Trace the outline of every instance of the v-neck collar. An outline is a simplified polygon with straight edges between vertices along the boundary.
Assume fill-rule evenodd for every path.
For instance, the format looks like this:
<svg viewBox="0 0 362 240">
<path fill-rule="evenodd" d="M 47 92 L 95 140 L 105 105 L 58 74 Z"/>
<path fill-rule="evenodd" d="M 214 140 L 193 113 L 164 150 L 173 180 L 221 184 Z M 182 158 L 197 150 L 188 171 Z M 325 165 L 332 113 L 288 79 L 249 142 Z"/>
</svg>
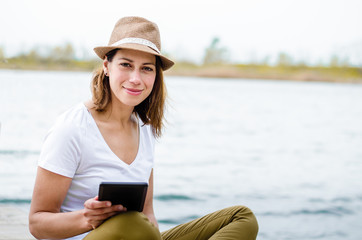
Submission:
<svg viewBox="0 0 362 240">
<path fill-rule="evenodd" d="M 135 118 L 137 118 L 138 138 L 138 147 L 136 156 L 133 161 L 129 164 L 125 162 L 116 155 L 109 146 L 105 140 L 93 116 L 89 110 L 85 105 L 86 104 L 82 104 L 85 109 L 89 115 L 89 119 L 91 123 L 96 130 L 97 137 L 100 139 L 103 144 L 107 149 L 108 152 L 114 156 L 115 160 L 117 160 L 117 162 L 121 162 L 121 164 L 126 166 L 127 167 L 131 167 L 135 165 L 135 163 L 139 158 L 142 141 L 141 136 L 141 126 L 140 121 L 138 117 Z"/>
</svg>

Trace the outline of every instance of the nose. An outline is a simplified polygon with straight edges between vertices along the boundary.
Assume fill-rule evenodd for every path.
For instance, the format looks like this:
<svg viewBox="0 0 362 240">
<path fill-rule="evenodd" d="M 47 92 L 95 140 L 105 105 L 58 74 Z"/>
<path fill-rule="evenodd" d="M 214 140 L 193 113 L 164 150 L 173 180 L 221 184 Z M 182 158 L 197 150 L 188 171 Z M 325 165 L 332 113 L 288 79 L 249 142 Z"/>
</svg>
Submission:
<svg viewBox="0 0 362 240">
<path fill-rule="evenodd" d="M 129 81 L 130 82 L 134 84 L 137 85 L 141 83 L 141 75 L 139 71 L 135 70 L 131 73 Z"/>
</svg>

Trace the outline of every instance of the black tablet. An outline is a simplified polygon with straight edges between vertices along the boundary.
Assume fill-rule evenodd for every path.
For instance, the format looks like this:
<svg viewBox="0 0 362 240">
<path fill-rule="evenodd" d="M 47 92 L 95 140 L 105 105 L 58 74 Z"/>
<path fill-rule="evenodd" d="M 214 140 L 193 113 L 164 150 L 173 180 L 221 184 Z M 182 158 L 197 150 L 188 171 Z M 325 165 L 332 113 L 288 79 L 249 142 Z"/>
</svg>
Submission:
<svg viewBox="0 0 362 240">
<path fill-rule="evenodd" d="M 111 201 L 112 205 L 122 204 L 123 206 L 127 208 L 127 211 L 135 211 L 142 212 L 143 209 L 148 187 L 148 184 L 144 182 L 102 182 L 99 187 L 99 192 L 98 199 L 101 201 Z"/>
</svg>

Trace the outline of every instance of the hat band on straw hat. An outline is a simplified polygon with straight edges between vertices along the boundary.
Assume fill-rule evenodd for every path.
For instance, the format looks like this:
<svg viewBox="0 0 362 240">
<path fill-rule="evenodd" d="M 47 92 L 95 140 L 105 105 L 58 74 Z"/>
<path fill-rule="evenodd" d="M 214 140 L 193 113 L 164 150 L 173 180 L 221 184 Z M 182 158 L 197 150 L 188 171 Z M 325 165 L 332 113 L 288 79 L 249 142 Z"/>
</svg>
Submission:
<svg viewBox="0 0 362 240">
<path fill-rule="evenodd" d="M 143 45 L 147 46 L 151 48 L 159 54 L 160 54 L 160 52 L 154 43 L 152 43 L 152 42 L 142 38 L 124 38 L 110 45 L 111 46 L 118 46 L 122 44 L 129 43 L 134 43 Z"/>
<path fill-rule="evenodd" d="M 159 57 L 160 62 L 160 66 L 162 70 L 166 70 L 170 68 L 174 65 L 174 62 L 167 57 L 161 54 L 161 41 L 158 26 L 154 23 L 146 19 L 139 17 L 124 17 L 119 20 L 114 27 L 109 41 L 107 46 L 102 46 L 93 48 L 95 52 L 103 61 L 107 54 L 115 49 L 132 49 L 138 51 L 149 53 Z"/>
</svg>

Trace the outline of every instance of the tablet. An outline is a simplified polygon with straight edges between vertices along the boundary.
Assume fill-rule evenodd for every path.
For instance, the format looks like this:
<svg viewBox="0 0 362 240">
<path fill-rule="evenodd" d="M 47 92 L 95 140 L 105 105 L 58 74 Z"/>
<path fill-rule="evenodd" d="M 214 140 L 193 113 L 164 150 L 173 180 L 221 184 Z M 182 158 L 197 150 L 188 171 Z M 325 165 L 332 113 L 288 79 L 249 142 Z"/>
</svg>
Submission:
<svg viewBox="0 0 362 240">
<path fill-rule="evenodd" d="M 127 211 L 135 211 L 142 212 L 143 209 L 148 187 L 148 184 L 144 182 L 102 182 L 99 187 L 99 192 L 98 197 L 99 201 L 111 201 L 112 205 L 122 204 L 123 206 L 127 208 Z"/>
</svg>

